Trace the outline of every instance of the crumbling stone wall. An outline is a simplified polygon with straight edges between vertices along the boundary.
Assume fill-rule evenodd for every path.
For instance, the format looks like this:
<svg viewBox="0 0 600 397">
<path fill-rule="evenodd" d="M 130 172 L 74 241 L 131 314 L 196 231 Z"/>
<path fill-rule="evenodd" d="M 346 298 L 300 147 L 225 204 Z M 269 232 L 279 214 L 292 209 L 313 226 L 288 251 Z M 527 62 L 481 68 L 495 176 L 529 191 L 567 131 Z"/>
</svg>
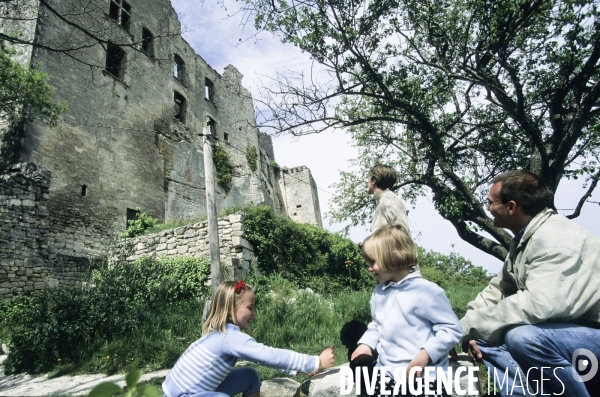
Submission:
<svg viewBox="0 0 600 397">
<path fill-rule="evenodd" d="M 6 173 L 0 175 L 0 299 L 10 297 L 25 292 L 44 288 L 46 281 L 54 285 L 57 280 L 52 278 L 52 270 L 47 264 L 49 254 L 48 245 L 48 210 L 46 206 L 51 173 L 37 170 L 34 164 L 17 164 L 8 168 Z"/>
<path fill-rule="evenodd" d="M 302 223 L 308 223 L 322 227 L 322 221 L 318 197 L 317 187 L 310 170 L 305 166 L 290 168 L 282 168 L 278 174 L 278 178 L 288 215 L 292 220 Z"/>
<path fill-rule="evenodd" d="M 207 221 L 167 230 L 144 236 L 120 240 L 111 253 L 111 257 L 120 257 L 125 256 L 126 260 L 133 261 L 145 256 L 157 258 L 164 256 L 169 257 L 177 257 L 188 256 L 209 258 L 208 228 Z M 229 279 L 237 279 L 244 278 L 254 258 L 254 248 L 246 239 L 244 228 L 245 215 L 241 213 L 226 216 L 218 220 L 220 251 L 220 258 Z"/>
</svg>

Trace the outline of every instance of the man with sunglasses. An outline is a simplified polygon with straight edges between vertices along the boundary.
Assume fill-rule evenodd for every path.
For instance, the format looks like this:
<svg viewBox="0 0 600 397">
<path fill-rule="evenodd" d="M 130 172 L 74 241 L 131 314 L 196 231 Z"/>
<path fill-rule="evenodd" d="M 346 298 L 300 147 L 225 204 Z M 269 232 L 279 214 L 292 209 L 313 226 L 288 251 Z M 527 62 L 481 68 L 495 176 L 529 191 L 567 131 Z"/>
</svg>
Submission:
<svg viewBox="0 0 600 397">
<path fill-rule="evenodd" d="M 548 208 L 550 193 L 546 186 L 533 174 L 526 171 L 510 171 L 493 178 L 486 208 L 494 218 L 494 226 L 509 229 L 514 235 L 502 270 L 476 298 L 468 304 L 468 310 L 460 322 L 464 333 L 463 348 L 471 357 L 483 360 L 489 369 L 491 382 L 495 381 L 502 395 L 536 395 L 588 396 L 600 395 L 598 360 L 600 354 L 600 238 Z"/>
</svg>

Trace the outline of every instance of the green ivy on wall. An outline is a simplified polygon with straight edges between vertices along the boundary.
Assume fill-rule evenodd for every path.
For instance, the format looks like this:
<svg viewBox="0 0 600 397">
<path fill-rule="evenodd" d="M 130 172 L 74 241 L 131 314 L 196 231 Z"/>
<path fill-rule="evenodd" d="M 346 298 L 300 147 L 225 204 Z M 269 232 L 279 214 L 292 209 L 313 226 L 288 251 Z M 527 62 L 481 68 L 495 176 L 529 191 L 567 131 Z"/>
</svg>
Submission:
<svg viewBox="0 0 600 397">
<path fill-rule="evenodd" d="M 256 147 L 252 145 L 248 144 L 246 150 L 246 157 L 249 167 L 254 173 L 257 169 L 257 165 L 258 153 Z"/>
<path fill-rule="evenodd" d="M 230 160 L 230 156 L 222 147 L 218 146 L 213 146 L 213 160 L 216 167 L 217 179 L 217 184 L 227 192 L 231 189 L 232 179 L 232 175 L 233 167 Z"/>
</svg>

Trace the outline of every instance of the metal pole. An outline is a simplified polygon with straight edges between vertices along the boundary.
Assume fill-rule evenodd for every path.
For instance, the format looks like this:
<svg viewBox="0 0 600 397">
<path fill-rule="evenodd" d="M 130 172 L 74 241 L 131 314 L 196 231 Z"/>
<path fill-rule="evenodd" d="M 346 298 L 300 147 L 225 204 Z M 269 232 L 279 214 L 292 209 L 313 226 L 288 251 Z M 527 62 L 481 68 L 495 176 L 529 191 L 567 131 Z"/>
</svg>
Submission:
<svg viewBox="0 0 600 397">
<path fill-rule="evenodd" d="M 211 270 L 212 290 L 214 293 L 221 282 L 220 265 L 220 253 L 218 229 L 217 207 L 215 199 L 216 179 L 216 173 L 212 153 L 213 138 L 211 134 L 210 125 L 215 122 L 207 118 L 206 124 L 204 128 L 203 146 L 205 175 L 206 200 L 207 206 L 208 228 L 209 247 Z"/>
</svg>

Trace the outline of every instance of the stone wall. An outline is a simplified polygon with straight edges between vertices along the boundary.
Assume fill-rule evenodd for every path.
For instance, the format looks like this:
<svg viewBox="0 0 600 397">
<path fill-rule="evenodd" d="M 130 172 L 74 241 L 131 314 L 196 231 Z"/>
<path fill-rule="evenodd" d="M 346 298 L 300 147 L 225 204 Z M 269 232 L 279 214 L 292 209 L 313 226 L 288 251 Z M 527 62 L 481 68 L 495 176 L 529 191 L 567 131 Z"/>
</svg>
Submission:
<svg viewBox="0 0 600 397">
<path fill-rule="evenodd" d="M 49 253 L 48 248 L 48 210 L 46 206 L 50 181 L 50 176 L 49 172 L 38 171 L 33 164 L 18 164 L 8 168 L 6 173 L 0 176 L 0 298 L 6 298 L 31 290 L 44 288 L 46 282 L 57 283 L 52 277 L 52 271 L 47 265 Z"/>
<path fill-rule="evenodd" d="M 288 216 L 293 220 L 300 223 L 308 223 L 322 227 L 322 221 L 316 184 L 309 169 L 305 166 L 290 168 L 282 168 L 279 173 L 278 178 Z"/>
<path fill-rule="evenodd" d="M 132 261 L 147 256 L 155 258 L 164 257 L 181 257 L 188 256 L 210 258 L 207 228 L 209 224 L 206 221 L 167 230 L 144 236 L 120 240 L 110 257 L 126 256 L 126 260 Z M 223 265 L 225 279 L 237 279 L 244 278 L 254 258 L 254 248 L 246 239 L 243 223 L 245 219 L 244 213 L 237 213 L 219 219 L 218 224 L 219 232 L 220 258 Z"/>
</svg>

